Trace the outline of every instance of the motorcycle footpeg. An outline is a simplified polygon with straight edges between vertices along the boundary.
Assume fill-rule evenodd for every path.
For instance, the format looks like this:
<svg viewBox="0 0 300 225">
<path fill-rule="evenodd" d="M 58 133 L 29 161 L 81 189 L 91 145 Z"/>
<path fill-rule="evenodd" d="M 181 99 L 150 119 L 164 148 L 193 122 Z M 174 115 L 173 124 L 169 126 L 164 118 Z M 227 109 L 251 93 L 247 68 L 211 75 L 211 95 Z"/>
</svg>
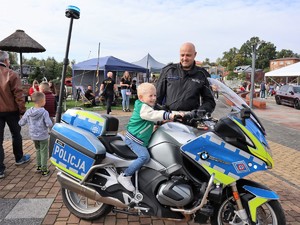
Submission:
<svg viewBox="0 0 300 225">
<path fill-rule="evenodd" d="M 131 201 L 133 202 L 130 202 L 128 206 L 129 208 L 133 208 L 137 206 L 137 203 L 135 201 Z"/>
<path fill-rule="evenodd" d="M 201 214 L 208 216 L 208 217 L 213 215 L 214 209 L 211 205 L 207 205 L 203 206 L 203 207 L 200 211 Z"/>
<path fill-rule="evenodd" d="M 198 212 L 194 218 L 194 222 L 196 223 L 203 224 L 207 224 L 207 220 L 210 218 L 208 216 L 203 214 L 199 212 L 199 214 Z"/>
</svg>

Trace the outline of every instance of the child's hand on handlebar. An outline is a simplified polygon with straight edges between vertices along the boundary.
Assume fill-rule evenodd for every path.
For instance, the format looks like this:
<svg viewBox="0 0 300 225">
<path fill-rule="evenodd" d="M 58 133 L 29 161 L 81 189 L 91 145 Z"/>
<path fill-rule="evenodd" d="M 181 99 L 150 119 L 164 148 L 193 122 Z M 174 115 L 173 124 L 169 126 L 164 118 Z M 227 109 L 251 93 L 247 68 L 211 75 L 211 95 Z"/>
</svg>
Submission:
<svg viewBox="0 0 300 225">
<path fill-rule="evenodd" d="M 183 112 L 179 112 L 177 113 L 173 113 L 170 115 L 170 119 L 175 121 L 179 121 L 182 120 L 183 116 L 184 118 L 184 113 Z"/>
</svg>

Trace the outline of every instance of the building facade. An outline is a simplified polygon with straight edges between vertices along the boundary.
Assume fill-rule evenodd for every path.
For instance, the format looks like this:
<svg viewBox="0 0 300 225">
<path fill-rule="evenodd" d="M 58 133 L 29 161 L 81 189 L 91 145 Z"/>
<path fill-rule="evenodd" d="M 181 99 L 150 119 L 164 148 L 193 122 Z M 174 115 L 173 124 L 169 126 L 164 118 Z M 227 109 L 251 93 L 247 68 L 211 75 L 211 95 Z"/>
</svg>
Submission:
<svg viewBox="0 0 300 225">
<path fill-rule="evenodd" d="M 270 60 L 270 71 L 271 71 L 287 66 L 295 63 L 300 62 L 300 59 L 298 58 L 282 58 L 278 59 Z"/>
</svg>

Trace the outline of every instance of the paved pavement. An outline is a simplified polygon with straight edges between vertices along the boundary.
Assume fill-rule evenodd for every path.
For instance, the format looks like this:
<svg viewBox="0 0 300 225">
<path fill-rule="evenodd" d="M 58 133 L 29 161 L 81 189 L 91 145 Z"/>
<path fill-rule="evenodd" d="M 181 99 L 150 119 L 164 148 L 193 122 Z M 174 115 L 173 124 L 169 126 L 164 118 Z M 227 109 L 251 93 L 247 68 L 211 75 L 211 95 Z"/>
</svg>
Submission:
<svg viewBox="0 0 300 225">
<path fill-rule="evenodd" d="M 54 225 L 78 224 L 119 225 L 125 224 L 134 225 L 141 224 L 170 225 L 177 224 L 175 225 L 195 224 L 192 223 L 165 221 L 153 217 L 143 216 L 139 217 L 121 214 L 110 214 L 104 218 L 94 221 L 87 221 L 81 220 L 70 213 L 64 205 L 60 193 L 60 187 L 56 179 L 55 167 L 50 166 L 51 174 L 47 177 L 43 177 L 39 174 L 35 174 L 35 152 L 33 144 L 26 134 L 26 128 L 22 131 L 24 140 L 23 144 L 25 153 L 31 154 L 32 158 L 29 164 L 19 166 L 15 166 L 12 151 L 9 132 L 6 131 L 4 145 L 5 151 L 6 177 L 0 180 L 0 225 Z M 272 150 L 275 163 L 275 168 L 266 172 L 259 172 L 249 177 L 270 187 L 279 194 L 281 203 L 285 211 L 288 225 L 300 225 L 300 171 L 299 167 L 300 157 L 300 111 L 287 106 L 280 106 L 276 105 L 273 99 L 267 99 L 267 108 L 263 110 L 255 109 L 255 113 L 259 116 L 268 133 L 267 137 Z M 120 130 L 124 130 L 124 125 L 128 120 L 130 113 L 125 114 L 118 111 L 113 111 L 114 115 L 120 119 Z M 214 116 L 218 118 L 221 112 L 215 112 Z M 223 104 L 220 100 L 217 104 Z"/>
</svg>

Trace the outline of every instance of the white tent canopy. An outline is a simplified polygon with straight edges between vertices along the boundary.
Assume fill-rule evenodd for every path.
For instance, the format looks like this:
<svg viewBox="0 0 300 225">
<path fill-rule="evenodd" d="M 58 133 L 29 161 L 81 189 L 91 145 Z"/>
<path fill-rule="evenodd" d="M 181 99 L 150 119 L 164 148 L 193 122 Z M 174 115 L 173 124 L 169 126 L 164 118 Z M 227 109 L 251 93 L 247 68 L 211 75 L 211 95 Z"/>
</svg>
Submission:
<svg viewBox="0 0 300 225">
<path fill-rule="evenodd" d="M 265 76 L 268 77 L 287 77 L 296 76 L 300 76 L 300 62 L 287 66 L 283 67 L 279 69 L 275 70 L 265 73 Z"/>
</svg>

